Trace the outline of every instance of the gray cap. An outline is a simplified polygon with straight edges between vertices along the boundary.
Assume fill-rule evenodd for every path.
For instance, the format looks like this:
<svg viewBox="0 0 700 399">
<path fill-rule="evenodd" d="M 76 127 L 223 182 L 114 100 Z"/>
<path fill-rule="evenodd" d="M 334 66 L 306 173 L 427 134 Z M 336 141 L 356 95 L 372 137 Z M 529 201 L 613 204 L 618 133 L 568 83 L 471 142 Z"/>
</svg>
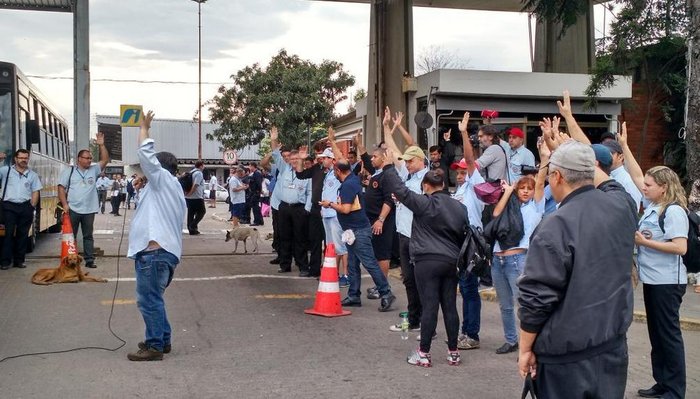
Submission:
<svg viewBox="0 0 700 399">
<path fill-rule="evenodd" d="M 594 172 L 595 170 L 596 160 L 594 152 L 590 145 L 587 145 L 573 140 L 569 140 L 558 147 L 550 157 L 550 164 L 562 168 L 574 171 L 583 172 Z"/>
</svg>

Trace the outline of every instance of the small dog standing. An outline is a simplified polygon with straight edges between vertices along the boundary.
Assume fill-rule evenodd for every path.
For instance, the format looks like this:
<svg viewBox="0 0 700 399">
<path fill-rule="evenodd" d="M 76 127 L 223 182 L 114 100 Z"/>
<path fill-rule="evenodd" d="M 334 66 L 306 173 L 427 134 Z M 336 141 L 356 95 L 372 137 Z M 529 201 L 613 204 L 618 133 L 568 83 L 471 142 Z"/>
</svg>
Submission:
<svg viewBox="0 0 700 399">
<path fill-rule="evenodd" d="M 81 266 L 83 259 L 80 255 L 74 254 L 69 254 L 62 260 L 61 265 L 57 268 L 47 268 L 37 270 L 31 279 L 31 283 L 39 285 L 50 285 L 54 283 L 75 283 L 83 281 L 90 282 L 101 282 L 106 283 L 107 279 L 90 276 L 82 271 Z"/>
<path fill-rule="evenodd" d="M 257 252 L 258 248 L 259 235 L 259 231 L 255 228 L 249 227 L 238 226 L 226 232 L 225 243 L 233 239 L 235 242 L 234 253 L 236 253 L 239 241 L 243 241 L 244 245 L 244 250 L 247 254 L 247 250 L 246 241 L 250 238 L 254 247 L 253 252 Z"/>
</svg>

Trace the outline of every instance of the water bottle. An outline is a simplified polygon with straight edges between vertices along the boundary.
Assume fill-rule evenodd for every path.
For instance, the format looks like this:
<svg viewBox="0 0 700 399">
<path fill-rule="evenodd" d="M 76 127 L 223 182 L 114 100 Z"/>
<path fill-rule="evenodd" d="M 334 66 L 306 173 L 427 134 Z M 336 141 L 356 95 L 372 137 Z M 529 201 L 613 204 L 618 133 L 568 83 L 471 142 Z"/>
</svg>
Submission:
<svg viewBox="0 0 700 399">
<path fill-rule="evenodd" d="M 402 312 L 400 313 L 401 321 L 401 339 L 404 340 L 408 340 L 409 324 L 408 316 L 408 312 Z"/>
</svg>

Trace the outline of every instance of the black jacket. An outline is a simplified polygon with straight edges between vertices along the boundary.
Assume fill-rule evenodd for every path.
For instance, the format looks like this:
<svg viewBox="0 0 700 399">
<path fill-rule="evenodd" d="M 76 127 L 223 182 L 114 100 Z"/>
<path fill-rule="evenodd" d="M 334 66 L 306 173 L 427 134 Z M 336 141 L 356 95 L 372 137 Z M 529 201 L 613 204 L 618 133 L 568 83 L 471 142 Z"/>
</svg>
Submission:
<svg viewBox="0 0 700 399">
<path fill-rule="evenodd" d="M 619 183 L 611 180 L 602 184 L 596 189 L 591 185 L 577 189 L 564 199 L 557 210 L 542 221 L 532 234 L 523 275 L 518 279 L 521 329 L 538 335 L 533 347 L 538 361 L 545 363 L 558 363 L 583 360 L 610 349 L 623 340 L 632 320 L 633 304 L 633 291 L 631 281 L 631 268 L 637 219 L 632 199 Z"/>
<path fill-rule="evenodd" d="M 391 196 L 391 192 L 387 189 L 385 181 L 385 171 L 389 168 L 393 168 L 393 166 L 389 165 L 383 168 L 383 172 L 370 178 L 369 183 L 365 190 L 365 208 L 367 215 L 371 222 L 377 219 L 381 212 L 383 205 L 386 204 L 391 208 L 390 215 L 394 213 L 395 204 Z"/>
<path fill-rule="evenodd" d="M 409 251 L 412 257 L 417 261 L 425 259 L 437 259 L 456 263 L 464 238 L 464 233 L 467 226 L 467 212 L 460 202 L 454 199 L 444 190 L 428 195 L 418 194 L 409 190 L 401 180 L 394 167 L 390 166 L 383 172 L 385 185 L 388 190 L 396 195 L 397 199 L 413 212 L 413 218 Z"/>
<path fill-rule="evenodd" d="M 301 180 L 311 178 L 312 189 L 311 190 L 311 212 L 316 212 L 320 213 L 321 208 L 319 204 L 322 196 L 322 192 L 324 181 L 326 174 L 322 165 L 317 164 L 300 172 L 296 172 L 296 177 Z"/>
</svg>

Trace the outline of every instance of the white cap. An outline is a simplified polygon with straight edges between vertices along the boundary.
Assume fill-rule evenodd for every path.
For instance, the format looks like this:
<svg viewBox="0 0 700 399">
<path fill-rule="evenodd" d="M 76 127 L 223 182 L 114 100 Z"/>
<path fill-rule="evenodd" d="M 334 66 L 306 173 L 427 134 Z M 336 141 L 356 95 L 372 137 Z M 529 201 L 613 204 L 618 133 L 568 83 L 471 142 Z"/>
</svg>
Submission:
<svg viewBox="0 0 700 399">
<path fill-rule="evenodd" d="M 335 159 L 333 151 L 331 148 L 326 148 L 323 152 L 323 153 L 318 156 L 320 156 Z"/>
</svg>

